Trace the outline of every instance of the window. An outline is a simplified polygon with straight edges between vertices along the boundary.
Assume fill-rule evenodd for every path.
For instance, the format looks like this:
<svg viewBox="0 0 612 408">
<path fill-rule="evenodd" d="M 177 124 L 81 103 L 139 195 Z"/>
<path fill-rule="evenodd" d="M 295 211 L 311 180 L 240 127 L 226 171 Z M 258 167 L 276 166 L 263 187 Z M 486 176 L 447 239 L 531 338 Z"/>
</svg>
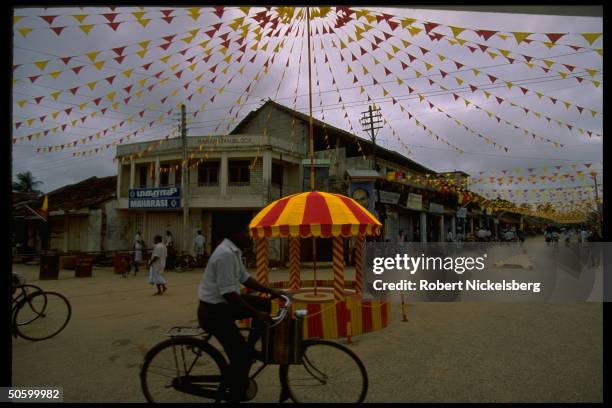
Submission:
<svg viewBox="0 0 612 408">
<path fill-rule="evenodd" d="M 160 179 L 160 187 L 165 187 L 169 185 L 169 166 L 167 165 L 163 165 L 161 166 Z"/>
<path fill-rule="evenodd" d="M 271 180 L 272 184 L 278 186 L 282 186 L 283 184 L 283 172 L 284 168 L 281 164 L 273 163 L 272 164 L 272 169 Z"/>
<path fill-rule="evenodd" d="M 219 161 L 208 161 L 200 164 L 198 168 L 198 186 L 217 186 L 219 182 Z"/>
<path fill-rule="evenodd" d="M 228 165 L 229 169 L 229 184 L 238 185 L 248 185 L 250 182 L 250 162 L 247 160 L 243 160 L 239 161 L 229 161 Z"/>
<path fill-rule="evenodd" d="M 147 166 L 141 166 L 139 169 L 139 188 L 143 188 L 147 187 L 147 182 L 148 170 Z"/>
</svg>

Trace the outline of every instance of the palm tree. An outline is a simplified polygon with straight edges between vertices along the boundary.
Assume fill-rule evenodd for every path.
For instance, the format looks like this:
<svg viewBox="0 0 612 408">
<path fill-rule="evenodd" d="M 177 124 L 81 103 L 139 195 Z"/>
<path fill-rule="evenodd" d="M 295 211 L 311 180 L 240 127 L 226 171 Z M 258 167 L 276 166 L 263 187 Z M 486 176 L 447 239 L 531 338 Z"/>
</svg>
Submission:
<svg viewBox="0 0 612 408">
<path fill-rule="evenodd" d="M 17 181 L 13 183 L 12 187 L 13 191 L 24 192 L 31 192 L 41 194 L 41 191 L 36 188 L 40 185 L 44 183 L 43 182 L 36 180 L 30 171 L 25 172 L 21 172 L 16 175 Z"/>
</svg>

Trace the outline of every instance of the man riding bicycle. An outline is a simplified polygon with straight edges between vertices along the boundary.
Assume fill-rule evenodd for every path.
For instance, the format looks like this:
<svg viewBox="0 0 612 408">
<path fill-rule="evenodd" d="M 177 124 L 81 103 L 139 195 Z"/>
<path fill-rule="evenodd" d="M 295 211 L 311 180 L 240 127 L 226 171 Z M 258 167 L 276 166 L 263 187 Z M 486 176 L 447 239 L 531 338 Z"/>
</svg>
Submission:
<svg viewBox="0 0 612 408">
<path fill-rule="evenodd" d="M 259 292 L 271 294 L 271 298 L 280 297 L 283 292 L 261 285 L 249 275 L 242 261 L 242 249 L 249 245 L 250 240 L 244 229 L 226 228 L 226 238 L 216 247 L 209 260 L 198 288 L 199 307 L 197 313 L 200 326 L 211 333 L 221 343 L 229 358 L 229 376 L 232 380 L 230 387 L 230 400 L 236 402 L 243 399 L 249 383 L 248 378 L 252 360 L 256 355 L 254 345 L 261 336 L 266 322 L 271 320 L 270 313 L 271 307 L 270 300 L 255 295 L 240 295 L 240 285 Z M 252 317 L 253 327 L 246 342 L 234 321 Z"/>
</svg>

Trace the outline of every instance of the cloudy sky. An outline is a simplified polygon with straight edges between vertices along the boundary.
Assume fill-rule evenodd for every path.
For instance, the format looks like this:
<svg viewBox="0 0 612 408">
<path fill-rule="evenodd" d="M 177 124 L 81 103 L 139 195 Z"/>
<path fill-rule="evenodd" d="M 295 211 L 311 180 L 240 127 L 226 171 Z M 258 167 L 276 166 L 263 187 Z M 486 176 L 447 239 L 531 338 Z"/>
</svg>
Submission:
<svg viewBox="0 0 612 408">
<path fill-rule="evenodd" d="M 602 169 L 602 138 L 586 134 L 602 134 L 602 91 L 603 59 L 596 50 L 604 47 L 601 36 L 591 44 L 579 33 L 602 33 L 602 18 L 436 11 L 404 8 L 371 9 L 372 14 L 389 13 L 392 23 L 365 20 L 365 16 L 332 30 L 323 29 L 335 25 L 337 13 L 333 8 L 326 16 L 313 18 L 313 113 L 317 117 L 365 138 L 358 119 L 368 105 L 368 96 L 377 102 L 387 123 L 378 135 L 379 144 L 400 152 L 437 171 L 463 170 L 475 177 L 544 175 Z M 115 148 L 106 146 L 123 138 L 123 143 L 153 140 L 177 131 L 178 118 L 176 105 L 184 101 L 190 114 L 189 135 L 223 134 L 267 97 L 303 112 L 308 112 L 307 62 L 304 21 L 297 18 L 297 9 L 288 24 L 281 22 L 271 31 L 269 22 L 259 39 L 253 30 L 258 22 L 253 19 L 263 8 L 216 10 L 202 7 L 199 16 L 187 8 L 83 8 L 17 9 L 13 45 L 13 138 L 13 172 L 30 171 L 43 183 L 43 192 L 90 177 L 116 174 Z M 481 183 L 475 189 L 517 189 L 578 187 L 589 184 L 588 178 L 572 181 L 504 185 Z M 39 152 L 43 148 L 76 142 L 80 143 L 57 152 Z M 567 33 L 550 48 L 548 33 Z M 513 34 L 535 32 L 519 45 Z M 242 44 L 235 41 L 247 26 L 251 28 Z M 267 73 L 261 70 L 276 50 L 276 56 Z M 473 30 L 495 31 L 502 35 L 477 35 Z M 241 61 L 236 61 L 241 46 L 248 45 Z M 64 27 L 58 36 L 48 27 Z M 223 53 L 222 43 L 229 40 L 230 48 Z M 224 23 L 216 33 L 210 31 L 217 23 Z M 455 34 L 450 27 L 469 29 Z M 125 137 L 145 126 L 129 139 Z M 520 61 L 531 61 L 532 68 Z M 278 32 L 279 37 L 265 35 Z"/>
</svg>

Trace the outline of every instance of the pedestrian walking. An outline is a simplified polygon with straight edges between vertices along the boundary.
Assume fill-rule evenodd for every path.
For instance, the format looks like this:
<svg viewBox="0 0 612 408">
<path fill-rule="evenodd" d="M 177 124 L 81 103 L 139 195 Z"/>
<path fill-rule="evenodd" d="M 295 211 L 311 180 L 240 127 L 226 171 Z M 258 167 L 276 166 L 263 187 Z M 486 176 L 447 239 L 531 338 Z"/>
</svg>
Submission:
<svg viewBox="0 0 612 408">
<path fill-rule="evenodd" d="M 149 283 L 157 286 L 157 292 L 153 295 L 160 295 L 167 290 L 166 284 L 166 280 L 163 275 L 165 270 L 167 255 L 167 248 L 162 242 L 162 237 L 158 235 L 154 237 L 154 246 L 151 258 L 148 264 L 149 270 Z"/>
<path fill-rule="evenodd" d="M 141 233 L 142 232 L 138 231 L 137 232 L 134 239 L 134 246 L 133 244 L 134 250 L 134 275 L 136 275 L 138 271 L 138 267 L 139 265 L 143 260 L 143 247 L 144 243 L 142 239 Z"/>
</svg>

